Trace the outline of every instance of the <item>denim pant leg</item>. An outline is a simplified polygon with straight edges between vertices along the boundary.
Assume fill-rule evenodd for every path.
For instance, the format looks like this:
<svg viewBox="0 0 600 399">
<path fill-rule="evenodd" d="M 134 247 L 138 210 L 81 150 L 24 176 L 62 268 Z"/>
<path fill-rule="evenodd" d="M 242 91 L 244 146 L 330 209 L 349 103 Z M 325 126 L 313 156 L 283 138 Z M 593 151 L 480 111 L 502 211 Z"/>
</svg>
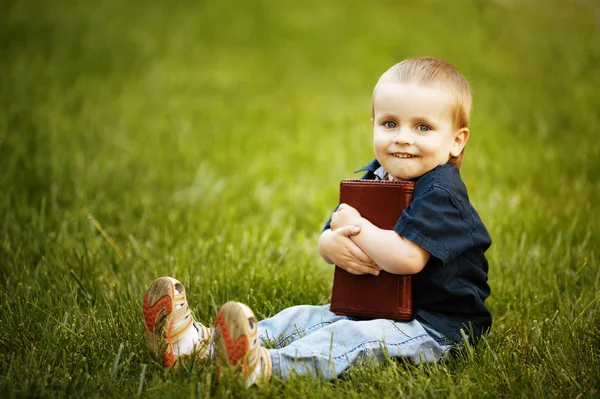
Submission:
<svg viewBox="0 0 600 399">
<path fill-rule="evenodd" d="M 291 307 L 283 310 L 274 316 L 263 320 L 258 323 L 259 336 L 263 345 L 267 342 L 274 343 L 277 348 L 281 348 L 296 340 L 301 338 L 325 326 L 341 320 L 346 320 L 350 318 L 344 316 L 340 316 L 335 314 L 329 310 L 329 305 L 317 306 L 301 305 Z"/>
<path fill-rule="evenodd" d="M 408 358 L 417 364 L 438 361 L 450 347 L 439 334 L 415 320 L 408 322 L 397 322 L 382 319 L 359 321 L 335 315 L 326 309 L 322 309 L 337 318 L 326 319 L 321 312 L 322 321 L 313 318 L 311 326 L 305 325 L 307 334 L 289 334 L 295 340 L 286 346 L 269 350 L 272 361 L 273 373 L 284 379 L 292 375 L 309 375 L 331 379 L 335 378 L 352 365 L 356 365 L 365 360 L 379 362 L 387 356 Z M 311 320 L 308 315 L 305 320 Z"/>
</svg>

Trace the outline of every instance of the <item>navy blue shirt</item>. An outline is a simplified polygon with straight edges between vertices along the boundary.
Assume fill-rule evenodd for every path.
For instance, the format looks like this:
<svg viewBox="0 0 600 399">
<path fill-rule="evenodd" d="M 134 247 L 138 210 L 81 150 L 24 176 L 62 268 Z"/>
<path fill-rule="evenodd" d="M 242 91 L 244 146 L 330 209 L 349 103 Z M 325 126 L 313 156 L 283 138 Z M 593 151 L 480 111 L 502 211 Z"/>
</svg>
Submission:
<svg viewBox="0 0 600 399">
<path fill-rule="evenodd" d="M 394 227 L 395 231 L 431 254 L 431 258 L 421 272 L 413 275 L 413 305 L 416 319 L 429 325 L 439 332 L 458 342 L 462 341 L 460 330 L 462 330 L 474 340 L 490 329 L 492 322 L 491 313 L 483 303 L 490 294 L 490 288 L 487 282 L 488 263 L 484 253 L 491 245 L 491 239 L 481 219 L 469 201 L 467 190 L 460 176 L 459 170 L 455 165 L 446 164 L 437 167 L 419 178 L 412 179 L 415 183 L 413 199 Z M 362 178 L 371 180 L 384 178 L 385 171 L 375 159 L 368 165 L 360 170 L 367 171 Z M 324 228 L 330 228 L 330 221 Z"/>
</svg>

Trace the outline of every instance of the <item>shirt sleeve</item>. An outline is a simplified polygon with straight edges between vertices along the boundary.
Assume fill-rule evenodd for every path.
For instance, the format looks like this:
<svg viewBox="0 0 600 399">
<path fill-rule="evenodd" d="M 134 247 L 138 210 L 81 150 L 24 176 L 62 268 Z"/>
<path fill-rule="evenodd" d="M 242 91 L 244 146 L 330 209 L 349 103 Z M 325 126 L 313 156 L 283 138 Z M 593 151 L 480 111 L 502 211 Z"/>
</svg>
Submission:
<svg viewBox="0 0 600 399">
<path fill-rule="evenodd" d="M 414 198 L 407 209 L 403 212 L 394 229 L 397 233 L 408 239 L 428 252 L 434 257 L 439 259 L 445 264 L 451 261 L 474 245 L 473 238 L 469 226 L 465 220 L 458 201 L 445 189 L 433 186 L 429 190 Z"/>
</svg>

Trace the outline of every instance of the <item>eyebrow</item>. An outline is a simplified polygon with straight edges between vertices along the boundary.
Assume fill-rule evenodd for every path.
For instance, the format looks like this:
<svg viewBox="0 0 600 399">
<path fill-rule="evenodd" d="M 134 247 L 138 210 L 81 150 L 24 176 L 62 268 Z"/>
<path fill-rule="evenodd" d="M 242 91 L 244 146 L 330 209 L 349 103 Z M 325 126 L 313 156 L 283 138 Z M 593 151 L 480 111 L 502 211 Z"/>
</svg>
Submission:
<svg viewBox="0 0 600 399">
<path fill-rule="evenodd" d="M 435 119 L 433 119 L 430 117 L 424 117 L 418 116 L 420 117 L 415 117 L 410 119 L 418 121 L 423 121 L 429 123 L 435 123 Z"/>
<path fill-rule="evenodd" d="M 426 117 L 415 117 L 417 118 L 412 118 L 412 120 L 424 123 L 430 125 L 435 128 L 438 128 L 439 124 L 435 119 L 433 119 Z"/>
<path fill-rule="evenodd" d="M 388 113 L 384 113 L 379 115 L 375 114 L 375 118 L 378 119 L 389 119 L 387 118 L 394 119 L 398 119 L 397 117 L 392 114 Z"/>
</svg>

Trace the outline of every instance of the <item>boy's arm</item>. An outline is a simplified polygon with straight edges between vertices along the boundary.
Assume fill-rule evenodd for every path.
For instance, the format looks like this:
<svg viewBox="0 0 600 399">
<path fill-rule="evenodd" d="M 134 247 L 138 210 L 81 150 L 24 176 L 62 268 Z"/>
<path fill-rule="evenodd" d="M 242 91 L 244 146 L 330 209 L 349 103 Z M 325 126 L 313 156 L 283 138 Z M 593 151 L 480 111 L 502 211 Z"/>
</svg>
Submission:
<svg viewBox="0 0 600 399">
<path fill-rule="evenodd" d="M 370 256 L 381 269 L 393 274 L 398 274 L 409 275 L 418 273 L 424 268 L 430 257 L 429 253 L 417 245 L 392 230 L 388 230 L 380 229 L 362 217 L 357 226 L 361 228 L 361 232 L 351 238 L 366 254 Z"/>
<path fill-rule="evenodd" d="M 360 228 L 360 232 L 351 236 L 352 241 L 382 269 L 393 274 L 405 274 L 403 275 L 415 274 L 421 271 L 428 261 L 431 255 L 426 251 L 417 245 L 392 230 L 380 229 L 367 220 L 361 217 L 357 210 L 343 203 L 332 217 L 332 229 L 342 225 L 348 225 L 355 226 Z"/>
</svg>

